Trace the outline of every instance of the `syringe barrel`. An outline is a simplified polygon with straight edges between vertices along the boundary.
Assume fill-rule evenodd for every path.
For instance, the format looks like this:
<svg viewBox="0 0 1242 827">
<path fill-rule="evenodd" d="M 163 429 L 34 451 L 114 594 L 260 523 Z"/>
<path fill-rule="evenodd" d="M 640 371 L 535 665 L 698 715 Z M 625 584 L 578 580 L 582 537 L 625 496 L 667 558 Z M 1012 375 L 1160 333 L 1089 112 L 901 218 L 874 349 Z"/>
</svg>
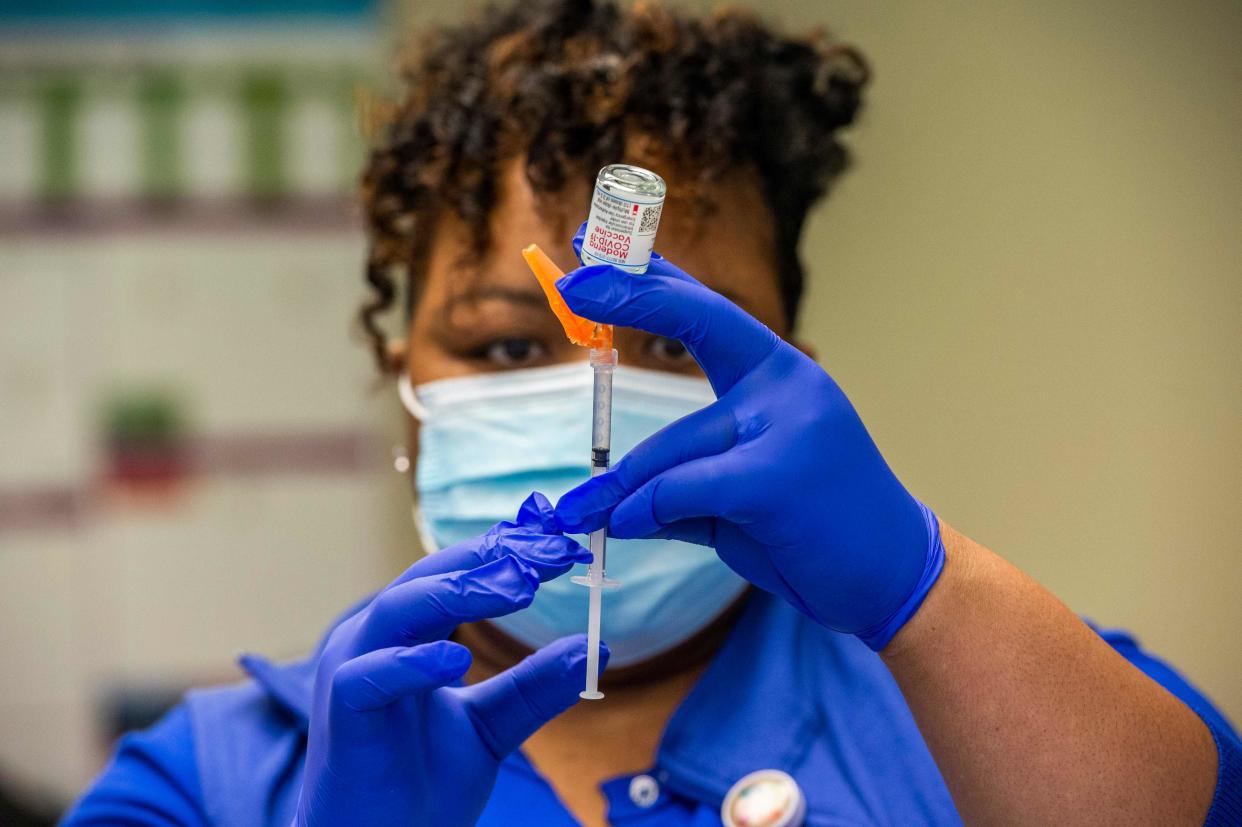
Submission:
<svg viewBox="0 0 1242 827">
<path fill-rule="evenodd" d="M 593 381 L 592 434 L 592 476 L 596 475 L 607 469 L 610 463 L 609 452 L 610 451 L 613 372 L 616 366 L 618 355 L 615 349 L 600 349 L 590 350 L 590 363 L 594 373 Z"/>
<path fill-rule="evenodd" d="M 611 420 L 613 373 L 618 357 L 617 350 L 610 348 L 598 348 L 590 350 L 590 363 L 594 373 L 593 381 L 592 436 L 592 477 L 605 473 L 610 465 Z M 590 534 L 590 549 L 593 554 L 593 560 L 588 569 L 588 575 L 592 583 L 602 583 L 606 570 L 606 529 L 600 529 Z"/>
</svg>

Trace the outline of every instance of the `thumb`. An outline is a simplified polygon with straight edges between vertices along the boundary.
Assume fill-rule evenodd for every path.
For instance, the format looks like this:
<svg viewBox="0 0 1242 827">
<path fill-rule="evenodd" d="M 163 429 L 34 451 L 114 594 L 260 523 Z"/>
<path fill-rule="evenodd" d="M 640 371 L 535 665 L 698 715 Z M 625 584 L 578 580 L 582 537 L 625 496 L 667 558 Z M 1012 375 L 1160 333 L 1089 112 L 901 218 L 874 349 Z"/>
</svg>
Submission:
<svg viewBox="0 0 1242 827">
<path fill-rule="evenodd" d="M 667 276 L 695 284 L 701 284 L 697 280 L 667 260 L 658 251 L 652 251 L 647 273 Z M 588 221 L 583 221 L 576 230 L 571 242 L 575 256 L 581 263 L 582 259 L 582 250 Z"/>
<path fill-rule="evenodd" d="M 519 525 L 535 528 L 544 533 L 559 533 L 553 507 L 547 497 L 539 491 L 533 491 L 522 503 L 516 516 L 515 522 Z"/>
<path fill-rule="evenodd" d="M 775 333 L 723 296 L 698 283 L 649 270 L 649 276 L 634 275 L 609 265 L 592 265 L 576 269 L 557 281 L 557 288 L 572 311 L 592 321 L 631 327 L 679 340 L 688 347 L 703 369 L 718 397 L 723 395 L 774 351 L 781 342 Z"/>
<path fill-rule="evenodd" d="M 465 695 L 467 709 L 480 736 L 498 760 L 517 749 L 524 741 L 544 724 L 576 703 L 584 685 L 587 657 L 586 636 L 580 634 L 560 639 L 537 651 L 512 668 L 490 679 L 460 691 Z M 601 643 L 600 670 L 606 666 L 609 650 Z"/>
<path fill-rule="evenodd" d="M 409 647 L 391 647 L 371 651 L 345 662 L 333 673 L 330 694 L 329 725 L 335 739 L 354 743 L 365 742 L 379 733 L 387 726 L 383 712 L 388 706 L 402 698 L 425 693 L 449 684 L 461 677 L 472 662 L 470 654 L 466 647 L 447 641 L 435 641 L 431 643 Z"/>
</svg>

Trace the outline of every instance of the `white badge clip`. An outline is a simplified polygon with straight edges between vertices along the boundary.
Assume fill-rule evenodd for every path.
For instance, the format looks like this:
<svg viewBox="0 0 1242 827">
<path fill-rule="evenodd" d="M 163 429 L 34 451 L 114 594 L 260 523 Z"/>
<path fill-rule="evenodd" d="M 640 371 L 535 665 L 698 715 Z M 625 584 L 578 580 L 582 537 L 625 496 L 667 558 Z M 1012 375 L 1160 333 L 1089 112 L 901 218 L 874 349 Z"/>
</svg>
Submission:
<svg viewBox="0 0 1242 827">
<path fill-rule="evenodd" d="M 721 808 L 721 819 L 724 827 L 800 827 L 805 819 L 806 809 L 805 799 L 797 782 L 788 774 L 779 770 L 760 770 L 748 774 L 733 785 L 726 796 Z"/>
</svg>

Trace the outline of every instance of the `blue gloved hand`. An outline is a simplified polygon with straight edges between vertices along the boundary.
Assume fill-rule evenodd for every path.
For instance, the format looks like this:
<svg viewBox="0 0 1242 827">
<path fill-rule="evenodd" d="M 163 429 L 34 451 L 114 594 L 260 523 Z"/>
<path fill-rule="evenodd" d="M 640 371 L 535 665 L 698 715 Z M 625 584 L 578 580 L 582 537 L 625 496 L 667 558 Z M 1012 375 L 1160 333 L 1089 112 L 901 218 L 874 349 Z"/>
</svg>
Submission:
<svg viewBox="0 0 1242 827">
<path fill-rule="evenodd" d="M 917 609 L 943 568 L 944 553 L 936 517 L 905 490 L 886 464 L 844 392 L 821 367 L 748 314 L 662 258 L 654 255 L 647 275 L 635 276 L 605 264 L 581 267 L 558 281 L 558 288 L 572 311 L 594 321 L 632 327 L 680 340 L 699 362 L 718 397 L 715 403 L 668 426 L 633 449 L 609 471 L 564 494 L 555 513 L 564 531 L 585 533 L 605 525 L 616 538 L 666 537 L 713 546 L 728 565 L 755 585 L 782 596 L 807 615 L 833 630 L 856 634 L 875 650 L 882 649 Z"/>
<path fill-rule="evenodd" d="M 484 535 L 422 558 L 331 634 L 321 657 L 315 684 L 304 780 L 293 825 L 474 825 L 488 799 L 500 761 L 538 728 L 576 702 L 585 677 L 586 636 L 566 637 L 540 650 L 506 672 L 470 687 L 454 686 L 472 662 L 467 648 L 444 639 L 460 623 L 507 614 L 529 605 L 540 582 L 564 574 L 575 562 L 590 562 L 590 552 L 557 530 L 550 502 L 537 492 L 524 503 L 516 521 L 500 523 Z"/>
</svg>

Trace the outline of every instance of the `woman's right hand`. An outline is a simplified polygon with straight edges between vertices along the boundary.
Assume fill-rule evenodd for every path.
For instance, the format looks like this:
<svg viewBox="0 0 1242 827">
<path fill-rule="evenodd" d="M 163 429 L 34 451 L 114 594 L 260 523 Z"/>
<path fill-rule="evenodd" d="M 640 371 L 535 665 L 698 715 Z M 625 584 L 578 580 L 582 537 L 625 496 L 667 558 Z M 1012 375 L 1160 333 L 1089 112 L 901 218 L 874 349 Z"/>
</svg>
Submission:
<svg viewBox="0 0 1242 827">
<path fill-rule="evenodd" d="M 488 800 L 500 761 L 542 725 L 574 704 L 585 679 L 586 643 L 582 635 L 557 640 L 505 672 L 472 686 L 454 686 L 472 660 L 468 649 L 445 639 L 459 624 L 508 614 L 530 605 L 540 582 L 562 575 L 575 563 L 590 561 L 590 552 L 558 531 L 548 500 L 537 492 L 525 501 L 515 521 L 499 523 L 485 534 L 423 558 L 382 591 L 365 608 L 334 629 L 324 649 L 316 676 L 304 777 L 294 826 L 432 824 L 442 827 L 474 824 Z"/>
</svg>

